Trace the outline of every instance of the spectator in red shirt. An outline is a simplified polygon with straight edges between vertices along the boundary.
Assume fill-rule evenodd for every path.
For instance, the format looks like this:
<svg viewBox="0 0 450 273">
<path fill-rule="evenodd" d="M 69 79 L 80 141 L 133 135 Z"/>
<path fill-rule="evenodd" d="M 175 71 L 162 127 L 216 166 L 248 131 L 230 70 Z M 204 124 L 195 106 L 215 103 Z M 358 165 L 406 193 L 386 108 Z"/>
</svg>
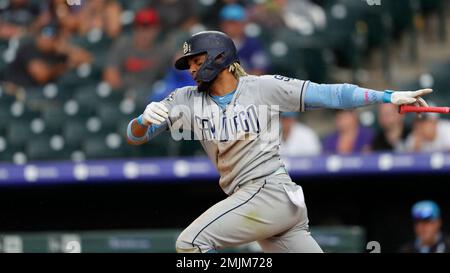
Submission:
<svg viewBox="0 0 450 273">
<path fill-rule="evenodd" d="M 165 53 L 166 51 L 161 44 L 157 43 L 157 38 L 160 32 L 159 21 L 159 17 L 157 13 L 154 9 L 148 8 L 137 12 L 135 16 L 133 34 L 131 39 L 124 37 L 115 42 L 109 53 L 106 67 L 104 71 L 104 80 L 114 88 L 137 89 L 137 90 L 148 89 L 158 77 L 160 77 L 170 63 L 170 57 Z"/>
</svg>

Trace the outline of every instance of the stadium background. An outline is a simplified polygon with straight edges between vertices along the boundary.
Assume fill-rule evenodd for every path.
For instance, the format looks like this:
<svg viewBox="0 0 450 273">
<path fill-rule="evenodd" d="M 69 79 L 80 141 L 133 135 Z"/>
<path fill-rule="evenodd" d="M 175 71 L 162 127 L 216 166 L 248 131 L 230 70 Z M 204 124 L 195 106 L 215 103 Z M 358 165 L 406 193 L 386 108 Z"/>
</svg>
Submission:
<svg viewBox="0 0 450 273">
<path fill-rule="evenodd" d="M 264 72 L 306 79 L 321 83 L 349 82 L 374 89 L 410 90 L 432 86 L 435 91 L 429 99 L 442 106 L 450 105 L 450 85 L 449 2 L 442 0 L 418 0 L 376 1 L 345 0 L 301 1 L 305 8 L 297 17 L 287 16 L 281 7 L 290 1 L 164 1 L 80 1 L 69 1 L 1 0 L 0 28 L 0 252 L 66 252 L 72 250 L 110 252 L 171 252 L 178 233 L 205 210 L 225 196 L 218 186 L 216 173 L 207 162 L 198 144 L 191 142 L 175 142 L 165 133 L 141 148 L 126 145 L 125 132 L 128 121 L 139 115 L 150 100 L 162 97 L 173 83 L 165 77 L 171 74 L 170 64 L 185 37 L 200 29 L 219 29 L 222 7 L 236 2 L 245 7 L 247 14 L 245 30 L 248 36 L 258 39 L 271 64 L 263 67 Z M 424 199 L 433 199 L 442 207 L 444 227 L 448 231 L 450 153 L 448 148 L 431 153 L 413 152 L 398 154 L 391 151 L 356 153 L 345 155 L 326 154 L 286 159 L 294 180 L 304 188 L 312 231 L 326 251 L 364 252 L 368 241 L 379 241 L 382 252 L 393 252 L 413 237 L 410 209 L 414 202 Z M 152 68 L 151 84 L 139 86 L 109 83 L 105 72 L 112 59 L 116 42 L 131 40 L 137 29 L 135 15 L 149 6 L 159 13 L 159 22 L 150 20 L 150 27 L 160 26 L 155 45 L 158 50 L 151 56 L 159 66 Z M 85 50 L 87 57 L 67 68 L 58 76 L 38 84 L 20 85 L 10 77 L 18 72 L 12 68 L 21 46 L 43 34 L 46 25 L 61 34 L 69 44 Z M 312 128 L 322 139 L 333 130 L 335 111 L 319 110 L 300 114 L 298 119 Z M 358 112 L 362 125 L 378 130 L 376 107 L 367 107 Z M 95 16 L 101 12 L 104 23 L 100 27 L 92 25 L 71 29 L 71 20 L 82 20 L 83 16 Z M 324 15 L 325 25 L 318 23 L 310 9 Z M 253 245 L 230 251 L 258 251 Z M 107 28 L 110 18 L 116 18 L 117 28 Z M 413 115 L 408 115 L 406 122 L 412 123 Z M 180 84 L 185 79 L 181 76 L 176 83 Z"/>
</svg>

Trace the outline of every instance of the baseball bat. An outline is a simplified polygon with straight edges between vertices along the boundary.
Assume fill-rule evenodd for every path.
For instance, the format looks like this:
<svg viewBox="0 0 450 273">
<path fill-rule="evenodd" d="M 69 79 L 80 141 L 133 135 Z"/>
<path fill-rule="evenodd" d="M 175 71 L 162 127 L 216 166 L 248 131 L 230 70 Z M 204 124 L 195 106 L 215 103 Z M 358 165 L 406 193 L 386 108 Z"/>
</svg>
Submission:
<svg viewBox="0 0 450 273">
<path fill-rule="evenodd" d="M 418 113 L 429 112 L 445 114 L 449 114 L 450 112 L 450 107 L 425 107 L 409 105 L 401 105 L 399 109 L 399 113 L 402 114 L 413 112 Z"/>
</svg>

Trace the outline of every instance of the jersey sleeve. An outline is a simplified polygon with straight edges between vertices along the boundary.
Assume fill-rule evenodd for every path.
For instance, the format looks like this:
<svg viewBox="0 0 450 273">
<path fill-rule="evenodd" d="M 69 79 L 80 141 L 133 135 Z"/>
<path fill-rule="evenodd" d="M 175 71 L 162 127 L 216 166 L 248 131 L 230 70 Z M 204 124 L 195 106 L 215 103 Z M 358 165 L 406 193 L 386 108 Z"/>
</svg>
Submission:
<svg viewBox="0 0 450 273">
<path fill-rule="evenodd" d="M 350 109 L 374 104 L 387 103 L 391 102 L 391 92 L 373 90 L 346 83 L 344 84 L 319 84 L 310 82 L 307 89 L 305 91 L 305 96 L 304 100 L 306 109 L 326 108 L 337 109 Z"/>
<path fill-rule="evenodd" d="M 192 97 L 192 92 L 195 92 L 193 87 L 185 87 L 177 89 L 171 93 L 165 98 L 161 102 L 168 108 L 169 112 L 169 117 L 167 121 L 169 129 L 172 129 L 172 125 L 177 128 L 187 130 L 191 130 L 192 125 L 191 114 L 191 110 L 190 106 Z"/>
<path fill-rule="evenodd" d="M 305 81 L 278 75 L 265 75 L 260 77 L 259 94 L 260 101 L 264 104 L 269 105 L 277 105 L 282 112 L 294 112 L 305 111 L 304 98 L 309 81 Z"/>
</svg>

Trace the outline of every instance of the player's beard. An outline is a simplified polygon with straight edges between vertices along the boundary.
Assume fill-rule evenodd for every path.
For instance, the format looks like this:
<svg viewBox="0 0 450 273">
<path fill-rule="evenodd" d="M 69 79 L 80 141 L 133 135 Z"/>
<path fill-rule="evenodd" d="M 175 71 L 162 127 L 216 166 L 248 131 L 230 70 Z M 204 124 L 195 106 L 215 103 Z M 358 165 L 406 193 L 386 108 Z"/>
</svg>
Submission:
<svg viewBox="0 0 450 273">
<path fill-rule="evenodd" d="M 213 82 L 200 82 L 202 83 L 198 84 L 198 91 L 203 92 L 207 92 L 209 89 L 212 83 Z"/>
</svg>

